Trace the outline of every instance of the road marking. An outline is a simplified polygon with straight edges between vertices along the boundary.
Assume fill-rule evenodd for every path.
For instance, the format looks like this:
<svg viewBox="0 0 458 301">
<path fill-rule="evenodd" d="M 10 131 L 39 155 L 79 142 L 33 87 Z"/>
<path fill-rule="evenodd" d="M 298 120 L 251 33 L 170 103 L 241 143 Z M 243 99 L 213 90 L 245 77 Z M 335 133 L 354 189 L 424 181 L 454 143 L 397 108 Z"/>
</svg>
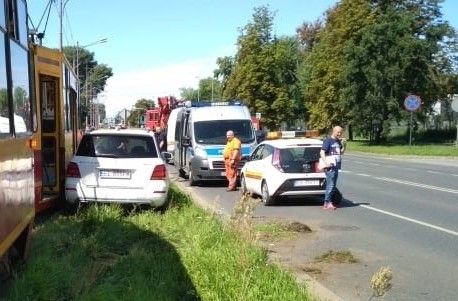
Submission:
<svg viewBox="0 0 458 301">
<path fill-rule="evenodd" d="M 390 178 L 382 177 L 372 177 L 375 179 L 401 184 L 407 185 L 424 188 L 435 190 L 439 191 L 452 193 L 454 194 L 458 194 L 458 190 L 445 188 L 429 185 L 412 182 L 394 179 Z M 371 177 L 371 175 L 359 173 L 355 173 L 347 170 L 343 171 L 340 171 L 344 173 L 358 175 L 358 176 Z M 454 176 L 458 176 L 458 175 L 451 175 Z"/>
<path fill-rule="evenodd" d="M 371 210 L 388 215 L 404 220 L 424 226 L 449 234 L 456 236 L 458 236 L 458 232 L 441 227 L 414 219 L 410 218 L 397 214 L 370 206 L 362 204 L 358 206 Z"/>
<path fill-rule="evenodd" d="M 435 174 L 439 174 L 442 172 L 432 171 L 426 171 L 429 173 Z"/>
<path fill-rule="evenodd" d="M 394 179 L 382 177 L 373 177 L 376 179 L 382 180 L 384 181 L 391 182 L 408 185 L 413 186 L 430 189 L 445 192 L 449 192 L 454 194 L 458 194 L 458 190 L 451 189 L 445 188 L 429 185 L 412 182 Z"/>
</svg>

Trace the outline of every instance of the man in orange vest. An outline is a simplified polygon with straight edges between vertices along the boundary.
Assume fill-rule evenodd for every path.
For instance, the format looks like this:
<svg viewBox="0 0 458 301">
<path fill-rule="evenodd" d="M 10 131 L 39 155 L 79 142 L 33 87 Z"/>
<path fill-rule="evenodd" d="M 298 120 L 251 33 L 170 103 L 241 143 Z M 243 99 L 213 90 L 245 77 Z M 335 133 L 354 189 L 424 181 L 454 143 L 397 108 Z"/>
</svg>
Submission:
<svg viewBox="0 0 458 301">
<path fill-rule="evenodd" d="M 223 156 L 225 161 L 225 165 L 226 177 L 229 181 L 227 191 L 237 191 L 236 185 L 237 179 L 238 163 L 241 159 L 241 143 L 239 139 L 235 137 L 234 132 L 230 130 L 226 132 L 227 142 L 223 152 Z"/>
</svg>

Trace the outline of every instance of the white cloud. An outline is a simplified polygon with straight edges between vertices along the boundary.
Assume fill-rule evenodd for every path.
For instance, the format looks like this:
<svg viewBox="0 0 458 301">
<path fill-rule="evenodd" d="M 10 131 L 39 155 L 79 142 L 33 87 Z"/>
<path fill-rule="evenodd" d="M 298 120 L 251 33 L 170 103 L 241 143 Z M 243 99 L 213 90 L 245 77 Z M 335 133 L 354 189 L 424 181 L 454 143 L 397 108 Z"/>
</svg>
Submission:
<svg viewBox="0 0 458 301">
<path fill-rule="evenodd" d="M 112 117 L 118 112 L 126 108 L 129 109 L 138 100 L 143 98 L 156 100 L 160 96 L 166 96 L 171 95 L 179 97 L 179 89 L 185 87 L 191 87 L 197 89 L 199 78 L 205 78 L 213 76 L 213 72 L 217 67 L 215 57 L 210 59 L 201 59 L 186 61 L 180 63 L 148 68 L 143 70 L 131 71 L 124 73 L 116 73 L 107 81 L 107 85 L 101 99 L 105 104 L 108 117 Z"/>
</svg>

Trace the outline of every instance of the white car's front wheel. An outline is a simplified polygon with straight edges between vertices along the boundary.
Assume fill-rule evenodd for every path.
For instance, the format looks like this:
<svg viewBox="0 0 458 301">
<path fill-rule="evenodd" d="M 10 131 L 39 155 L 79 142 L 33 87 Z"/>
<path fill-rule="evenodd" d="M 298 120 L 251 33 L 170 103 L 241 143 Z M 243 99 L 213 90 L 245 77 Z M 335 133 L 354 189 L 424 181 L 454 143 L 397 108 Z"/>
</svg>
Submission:
<svg viewBox="0 0 458 301">
<path fill-rule="evenodd" d="M 241 189 L 243 194 L 246 194 L 247 192 L 246 181 L 244 175 L 242 175 L 240 179 Z"/>
</svg>

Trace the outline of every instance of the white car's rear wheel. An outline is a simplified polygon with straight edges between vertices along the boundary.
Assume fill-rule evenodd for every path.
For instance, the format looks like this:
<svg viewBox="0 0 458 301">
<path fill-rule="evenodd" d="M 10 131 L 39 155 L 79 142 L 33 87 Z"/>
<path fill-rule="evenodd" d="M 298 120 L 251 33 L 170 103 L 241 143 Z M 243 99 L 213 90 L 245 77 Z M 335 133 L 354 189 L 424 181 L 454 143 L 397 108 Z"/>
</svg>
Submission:
<svg viewBox="0 0 458 301">
<path fill-rule="evenodd" d="M 262 186 L 261 197 L 262 195 L 262 200 L 265 206 L 271 206 L 275 204 L 275 197 L 270 195 L 267 184 L 266 182 L 263 182 Z"/>
</svg>

